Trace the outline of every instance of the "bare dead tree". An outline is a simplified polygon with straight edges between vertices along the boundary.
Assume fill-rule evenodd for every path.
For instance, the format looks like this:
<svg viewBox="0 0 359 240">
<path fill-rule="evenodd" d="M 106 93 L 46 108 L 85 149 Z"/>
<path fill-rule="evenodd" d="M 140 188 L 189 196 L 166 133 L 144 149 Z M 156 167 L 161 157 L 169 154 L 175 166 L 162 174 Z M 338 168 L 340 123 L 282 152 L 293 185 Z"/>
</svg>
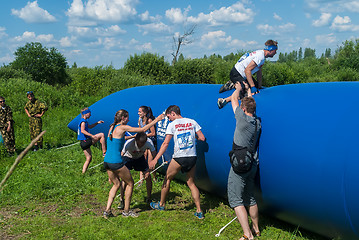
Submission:
<svg viewBox="0 0 359 240">
<path fill-rule="evenodd" d="M 172 54 L 173 58 L 172 63 L 173 66 L 177 61 L 177 59 L 180 53 L 180 50 L 181 46 L 189 44 L 190 44 L 194 41 L 193 40 L 189 38 L 193 35 L 197 26 L 198 25 L 194 24 L 189 29 L 184 31 L 184 34 L 177 36 L 173 36 L 173 47 L 174 51 Z"/>
</svg>

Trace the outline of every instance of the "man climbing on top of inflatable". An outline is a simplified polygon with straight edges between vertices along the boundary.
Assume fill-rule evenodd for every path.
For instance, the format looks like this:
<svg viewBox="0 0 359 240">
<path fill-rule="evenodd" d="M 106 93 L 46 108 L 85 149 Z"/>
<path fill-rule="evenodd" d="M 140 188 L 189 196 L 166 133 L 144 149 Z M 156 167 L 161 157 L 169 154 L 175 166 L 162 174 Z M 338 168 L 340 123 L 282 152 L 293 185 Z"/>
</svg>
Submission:
<svg viewBox="0 0 359 240">
<path fill-rule="evenodd" d="M 251 91 L 251 95 L 257 94 L 262 86 L 262 71 L 261 69 L 264 63 L 266 58 L 271 57 L 271 58 L 276 54 L 278 47 L 278 42 L 273 40 L 267 40 L 265 44 L 264 50 L 257 50 L 250 53 L 244 54 L 237 62 L 232 69 L 230 73 L 230 80 L 226 83 L 220 88 L 219 93 L 220 93 L 234 89 L 235 83 L 240 81 L 241 88 L 239 96 L 239 100 L 245 97 L 246 92 L 246 87 L 249 87 Z M 223 108 L 227 103 L 231 101 L 231 96 L 225 98 L 219 98 L 217 102 L 219 109 Z M 252 76 L 255 72 L 257 76 L 257 81 Z"/>
</svg>

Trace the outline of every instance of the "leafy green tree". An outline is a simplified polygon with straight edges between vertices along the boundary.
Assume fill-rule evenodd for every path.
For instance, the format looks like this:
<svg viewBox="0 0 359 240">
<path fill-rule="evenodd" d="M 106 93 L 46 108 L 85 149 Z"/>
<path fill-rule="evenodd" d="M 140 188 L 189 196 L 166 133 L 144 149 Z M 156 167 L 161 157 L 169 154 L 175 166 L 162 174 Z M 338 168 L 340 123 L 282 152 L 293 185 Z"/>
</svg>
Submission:
<svg viewBox="0 0 359 240">
<path fill-rule="evenodd" d="M 177 61 L 180 62 L 178 61 L 183 61 L 185 59 L 183 54 L 181 53 L 179 56 Z"/>
<path fill-rule="evenodd" d="M 298 60 L 302 60 L 303 56 L 303 52 L 302 47 L 300 47 L 298 53 Z"/>
<path fill-rule="evenodd" d="M 22 70 L 26 73 L 31 75 L 33 80 L 53 85 L 58 84 L 67 84 L 69 79 L 66 73 L 67 62 L 65 58 L 57 49 L 53 47 L 49 49 L 43 47 L 41 43 L 37 42 L 27 43 L 24 47 L 19 47 L 14 54 L 16 59 L 9 65 L 13 68 L 18 70 Z"/>
<path fill-rule="evenodd" d="M 304 53 L 304 59 L 307 58 L 316 58 L 315 51 L 315 49 L 305 48 Z"/>
<path fill-rule="evenodd" d="M 352 68 L 356 70 L 357 72 L 359 69 L 359 39 L 358 39 L 354 41 L 345 41 L 342 47 L 341 45 L 337 51 L 336 50 L 335 59 L 336 59 L 335 64 L 338 69 L 346 67 L 347 68 Z"/>
<path fill-rule="evenodd" d="M 165 83 L 171 77 L 170 67 L 169 63 L 165 61 L 163 55 L 161 58 L 159 55 L 146 52 L 139 55 L 135 54 L 134 56 L 130 56 L 130 58 L 126 61 L 124 65 L 124 69 L 129 73 L 136 73 L 141 75 L 145 77 L 151 77 L 159 83 Z"/>
<path fill-rule="evenodd" d="M 324 57 L 329 58 L 333 57 L 331 55 L 331 49 L 330 48 L 326 48 Z"/>
</svg>

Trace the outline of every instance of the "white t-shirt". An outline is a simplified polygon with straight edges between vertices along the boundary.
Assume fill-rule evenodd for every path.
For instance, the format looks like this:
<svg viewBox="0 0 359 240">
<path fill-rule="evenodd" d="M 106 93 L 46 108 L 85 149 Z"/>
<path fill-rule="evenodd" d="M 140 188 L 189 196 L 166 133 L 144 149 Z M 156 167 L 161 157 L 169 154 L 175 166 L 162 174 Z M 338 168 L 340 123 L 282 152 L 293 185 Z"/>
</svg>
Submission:
<svg viewBox="0 0 359 240">
<path fill-rule="evenodd" d="M 155 148 L 152 142 L 152 140 L 148 139 L 147 140 L 145 144 L 140 148 L 138 148 L 137 144 L 134 138 L 127 141 L 126 142 L 122 150 L 122 152 L 124 155 L 125 156 L 133 159 L 137 159 L 143 156 L 145 151 L 145 150 L 149 149 L 151 152 L 155 151 Z"/>
<path fill-rule="evenodd" d="M 260 70 L 263 65 L 265 61 L 264 50 L 258 50 L 253 52 L 244 54 L 237 62 L 235 65 L 236 70 L 240 73 L 243 78 L 246 79 L 245 70 L 245 68 L 249 65 L 251 61 L 254 61 L 255 62 L 257 66 L 251 71 L 252 75 L 258 71 L 259 70 Z"/>
<path fill-rule="evenodd" d="M 174 151 L 173 158 L 197 156 L 196 152 L 195 139 L 196 141 L 195 135 L 201 128 L 198 123 L 194 120 L 187 118 L 174 119 L 175 120 L 169 124 L 166 130 L 166 135 L 173 135 L 174 143 Z"/>
</svg>

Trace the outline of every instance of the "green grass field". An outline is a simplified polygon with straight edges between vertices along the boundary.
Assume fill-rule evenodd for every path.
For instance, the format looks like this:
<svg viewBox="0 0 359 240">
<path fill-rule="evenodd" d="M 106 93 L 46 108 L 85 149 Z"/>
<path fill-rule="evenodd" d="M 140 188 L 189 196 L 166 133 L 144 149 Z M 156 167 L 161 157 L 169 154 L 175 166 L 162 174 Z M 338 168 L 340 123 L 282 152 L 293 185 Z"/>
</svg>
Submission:
<svg viewBox="0 0 359 240">
<path fill-rule="evenodd" d="M 115 208 L 114 213 L 117 217 L 107 220 L 101 217 L 106 204 L 108 193 L 111 187 L 106 172 L 102 169 L 102 165 L 89 170 L 85 175 L 81 174 L 84 157 L 78 144 L 70 147 L 57 150 L 49 149 L 28 153 L 20 163 L 8 181 L 0 197 L 0 239 L 235 239 L 240 238 L 242 232 L 239 224 L 236 220 L 226 228 L 218 238 L 214 235 L 235 216 L 225 200 L 201 191 L 201 199 L 205 215 L 205 220 L 198 220 L 193 215 L 195 209 L 188 186 L 181 182 L 173 182 L 166 206 L 166 211 L 152 211 L 145 202 L 146 191 L 145 184 L 134 190 L 131 207 L 140 213 L 139 218 L 125 218 L 121 216 L 121 212 Z M 262 235 L 259 239 L 326 239 L 280 221 L 260 215 L 260 224 Z M 15 157 L 1 159 L 0 165 L 1 180 L 14 161 Z M 158 175 L 158 182 L 154 182 L 153 200 L 159 200 L 160 194 L 162 175 Z M 90 164 L 90 168 L 102 162 L 102 157 L 99 149 L 93 148 L 94 161 Z M 132 172 L 135 182 L 139 179 L 138 172 Z"/>
</svg>

